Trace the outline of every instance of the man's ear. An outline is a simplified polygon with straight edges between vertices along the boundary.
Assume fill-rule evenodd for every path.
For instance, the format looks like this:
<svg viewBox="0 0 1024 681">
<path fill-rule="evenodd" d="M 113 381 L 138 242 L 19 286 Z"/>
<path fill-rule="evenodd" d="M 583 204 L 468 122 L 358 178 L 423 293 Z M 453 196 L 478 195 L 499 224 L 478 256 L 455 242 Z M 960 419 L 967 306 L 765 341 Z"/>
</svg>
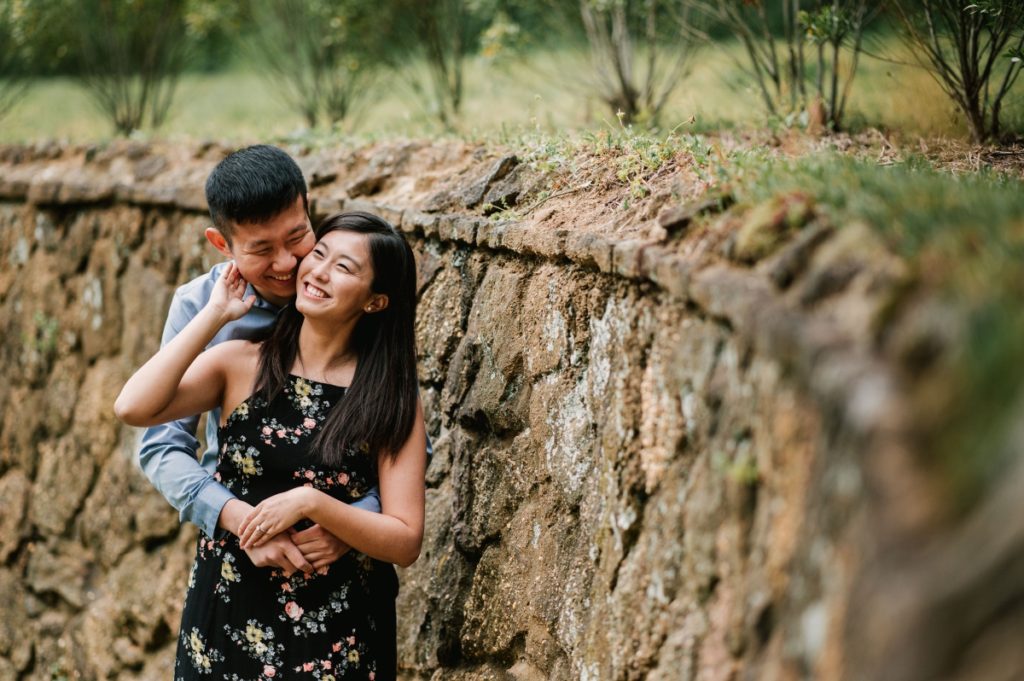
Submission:
<svg viewBox="0 0 1024 681">
<path fill-rule="evenodd" d="M 209 227 L 205 230 L 204 234 L 209 243 L 217 250 L 229 258 L 234 258 L 227 240 L 219 230 L 214 227 Z"/>
<path fill-rule="evenodd" d="M 389 301 L 388 296 L 383 294 L 376 294 L 371 300 L 364 309 L 366 313 L 372 313 L 379 312 L 387 308 Z"/>
</svg>

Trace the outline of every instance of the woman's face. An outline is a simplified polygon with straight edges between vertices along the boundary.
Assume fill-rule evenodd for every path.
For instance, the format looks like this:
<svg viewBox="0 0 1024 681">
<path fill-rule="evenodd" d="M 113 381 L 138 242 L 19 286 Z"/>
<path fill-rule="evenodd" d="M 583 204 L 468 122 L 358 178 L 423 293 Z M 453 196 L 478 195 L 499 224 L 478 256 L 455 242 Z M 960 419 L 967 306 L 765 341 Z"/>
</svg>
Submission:
<svg viewBox="0 0 1024 681">
<path fill-rule="evenodd" d="M 364 234 L 343 230 L 334 230 L 324 235 L 300 264 L 298 270 L 296 308 L 306 316 L 334 318 L 341 322 L 357 319 L 363 314 L 379 311 L 387 306 L 387 296 L 373 293 L 371 287 L 374 276 L 369 249 L 369 237 Z"/>
</svg>

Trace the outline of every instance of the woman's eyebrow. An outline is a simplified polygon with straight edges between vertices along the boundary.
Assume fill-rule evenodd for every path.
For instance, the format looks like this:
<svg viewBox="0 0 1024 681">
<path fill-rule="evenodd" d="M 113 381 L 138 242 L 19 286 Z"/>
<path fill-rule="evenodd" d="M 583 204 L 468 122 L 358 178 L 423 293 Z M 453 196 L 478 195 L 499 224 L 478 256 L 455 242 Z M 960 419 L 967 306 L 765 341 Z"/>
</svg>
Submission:
<svg viewBox="0 0 1024 681">
<path fill-rule="evenodd" d="M 357 267 L 361 267 L 360 261 L 344 252 L 339 252 L 335 257 L 339 259 L 345 258 Z M 326 255 L 332 255 L 331 249 L 325 242 L 321 241 L 316 246 L 324 249 Z"/>
</svg>

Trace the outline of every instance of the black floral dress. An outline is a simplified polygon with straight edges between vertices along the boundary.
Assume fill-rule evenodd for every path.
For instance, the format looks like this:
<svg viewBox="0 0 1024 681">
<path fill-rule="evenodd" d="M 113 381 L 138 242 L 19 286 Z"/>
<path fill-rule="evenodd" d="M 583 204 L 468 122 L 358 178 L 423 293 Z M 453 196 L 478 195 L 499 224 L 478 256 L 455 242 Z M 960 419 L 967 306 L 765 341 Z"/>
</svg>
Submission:
<svg viewBox="0 0 1024 681">
<path fill-rule="evenodd" d="M 287 578 L 280 569 L 256 567 L 231 533 L 214 539 L 201 533 L 189 581 L 177 648 L 175 680 L 258 681 L 288 679 L 314 679 L 321 681 L 364 679 L 381 681 L 394 677 L 394 606 L 397 584 L 393 567 L 352 550 L 333 564 L 308 576 L 300 571 Z M 219 430 L 220 454 L 215 477 L 239 498 L 254 505 L 265 498 L 301 485 L 312 486 L 346 503 L 356 500 L 377 484 L 376 462 L 365 452 L 350 450 L 339 467 L 328 469 L 314 460 L 308 447 L 330 408 L 344 395 L 344 388 L 291 376 L 280 394 L 269 403 L 254 395 L 238 406 Z"/>
</svg>

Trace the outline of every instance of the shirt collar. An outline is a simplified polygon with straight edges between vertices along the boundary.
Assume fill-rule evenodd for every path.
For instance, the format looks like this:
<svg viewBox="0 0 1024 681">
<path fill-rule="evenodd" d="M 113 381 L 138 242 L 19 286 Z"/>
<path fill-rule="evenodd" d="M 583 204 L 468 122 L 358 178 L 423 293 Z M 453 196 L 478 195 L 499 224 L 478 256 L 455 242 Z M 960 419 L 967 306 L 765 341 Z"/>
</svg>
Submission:
<svg viewBox="0 0 1024 681">
<path fill-rule="evenodd" d="M 256 290 L 251 283 L 247 283 L 246 290 L 244 295 L 247 299 L 250 295 L 255 295 L 254 307 L 267 310 L 276 313 L 280 312 L 282 308 L 263 298 Z"/>
</svg>

